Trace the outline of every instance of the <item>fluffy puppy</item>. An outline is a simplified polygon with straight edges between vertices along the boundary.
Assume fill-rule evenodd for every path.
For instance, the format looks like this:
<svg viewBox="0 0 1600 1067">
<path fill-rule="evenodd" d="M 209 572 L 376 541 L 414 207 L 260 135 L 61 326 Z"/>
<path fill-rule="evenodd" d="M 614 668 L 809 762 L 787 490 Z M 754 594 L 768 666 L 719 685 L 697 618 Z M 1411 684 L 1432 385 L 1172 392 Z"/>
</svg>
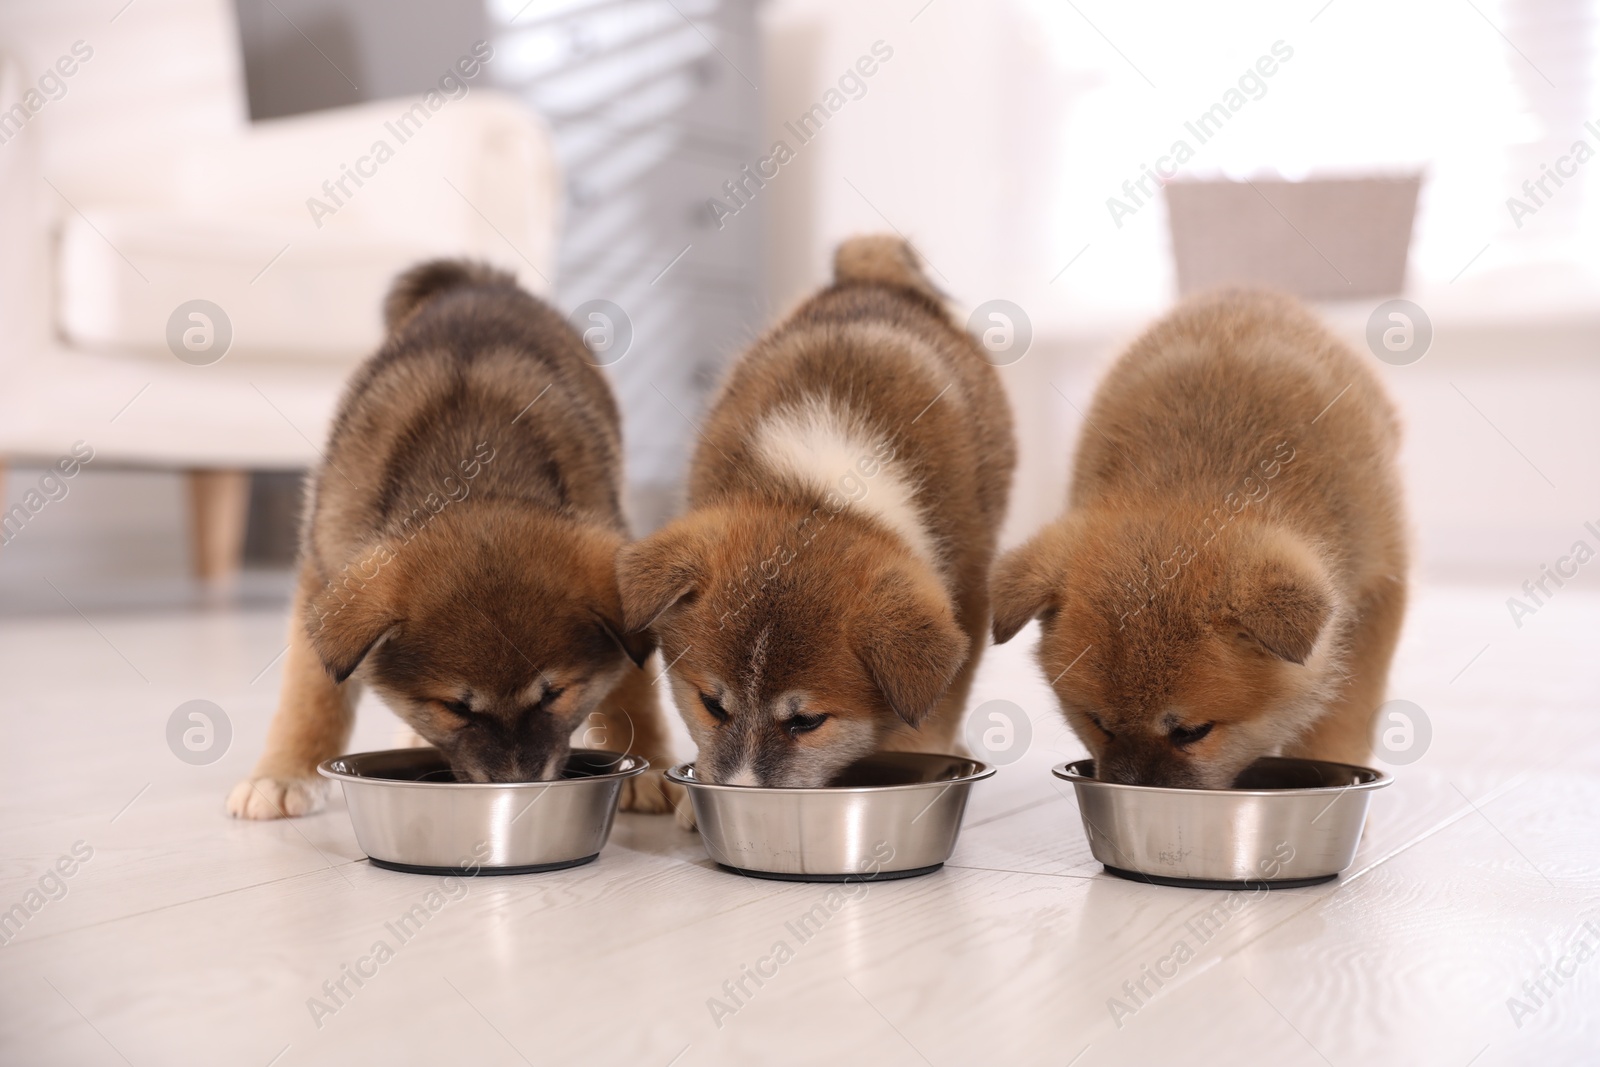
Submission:
<svg viewBox="0 0 1600 1067">
<path fill-rule="evenodd" d="M 624 622 L 630 631 L 650 630 L 659 640 L 679 710 L 698 746 L 697 772 L 710 782 L 765 786 L 823 786 L 851 760 L 880 749 L 955 751 L 964 701 L 989 624 L 988 576 L 1014 464 L 1011 417 L 996 374 L 972 339 L 953 321 L 905 242 L 877 235 L 849 240 L 836 251 L 833 284 L 807 301 L 737 361 L 705 423 L 690 475 L 689 513 L 618 555 Z"/>
<path fill-rule="evenodd" d="M 1070 724 L 1092 753 L 1099 778 L 1127 783 L 1224 789 L 1256 757 L 1279 753 L 1358 763 L 1370 757 L 1373 724 L 1404 613 L 1407 558 L 1396 457 L 1399 435 L 1394 411 L 1367 365 L 1293 300 L 1274 294 L 1230 290 L 1187 301 L 1133 344 L 1103 380 L 1080 435 L 1068 508 L 1059 520 L 1004 558 L 996 569 L 994 638 L 1003 643 L 1034 617 L 1043 623 L 1037 656 Z"/>
<path fill-rule="evenodd" d="M 385 305 L 387 340 L 348 384 L 320 466 L 309 481 L 300 574 L 291 615 L 281 697 L 260 762 L 227 798 L 232 815 L 263 820 L 318 811 L 326 793 L 315 766 L 346 749 L 360 683 L 369 684 L 419 736 L 443 751 L 459 778 L 479 782 L 559 778 L 574 730 L 584 724 L 587 746 L 633 751 L 663 768 L 669 757 L 664 720 L 643 666 L 652 642 L 624 631 L 614 560 L 627 535 L 620 507 L 619 412 L 602 374 L 587 361 L 583 343 L 558 313 L 517 287 L 512 276 L 477 264 L 437 260 L 399 277 Z M 632 780 L 622 802 L 634 810 L 668 810 L 671 801 L 657 772 Z"/>
</svg>

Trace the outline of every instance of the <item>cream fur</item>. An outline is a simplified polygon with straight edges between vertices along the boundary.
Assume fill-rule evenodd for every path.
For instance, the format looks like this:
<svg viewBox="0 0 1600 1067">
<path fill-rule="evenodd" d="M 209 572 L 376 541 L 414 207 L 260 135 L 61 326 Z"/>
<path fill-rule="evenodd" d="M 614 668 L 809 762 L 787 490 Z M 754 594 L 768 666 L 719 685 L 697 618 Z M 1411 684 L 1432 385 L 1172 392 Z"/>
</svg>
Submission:
<svg viewBox="0 0 1600 1067">
<path fill-rule="evenodd" d="M 936 566 L 939 554 L 917 502 L 916 482 L 906 478 L 893 459 L 881 463 L 873 477 L 864 477 L 857 466 L 863 458 L 875 458 L 881 435 L 875 436 L 849 410 L 818 397 L 800 405 L 777 410 L 763 420 L 757 431 L 754 451 L 765 466 L 823 492 L 844 492 L 840 482 L 854 475 L 853 483 L 864 487 L 864 494 L 850 503 L 852 507 L 879 520 L 902 539 L 919 559 Z"/>
</svg>

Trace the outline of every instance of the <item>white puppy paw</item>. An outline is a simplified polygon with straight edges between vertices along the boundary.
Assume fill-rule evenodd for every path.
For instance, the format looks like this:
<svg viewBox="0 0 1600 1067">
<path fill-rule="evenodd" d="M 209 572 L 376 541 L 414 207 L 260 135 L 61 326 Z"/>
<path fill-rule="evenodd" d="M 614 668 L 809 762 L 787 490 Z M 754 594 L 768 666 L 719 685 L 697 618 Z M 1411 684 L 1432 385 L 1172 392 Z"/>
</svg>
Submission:
<svg viewBox="0 0 1600 1067">
<path fill-rule="evenodd" d="M 227 804 L 228 813 L 237 818 L 266 820 L 307 815 L 320 811 L 325 805 L 329 783 L 321 777 L 255 777 L 239 782 L 228 795 Z"/>
</svg>

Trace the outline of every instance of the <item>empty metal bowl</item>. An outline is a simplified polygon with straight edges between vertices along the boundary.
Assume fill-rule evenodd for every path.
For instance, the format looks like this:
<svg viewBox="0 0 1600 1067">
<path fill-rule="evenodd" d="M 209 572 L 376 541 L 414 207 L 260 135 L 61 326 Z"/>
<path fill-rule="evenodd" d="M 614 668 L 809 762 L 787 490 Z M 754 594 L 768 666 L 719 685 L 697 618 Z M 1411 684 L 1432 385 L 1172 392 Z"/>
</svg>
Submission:
<svg viewBox="0 0 1600 1067">
<path fill-rule="evenodd" d="M 322 775 L 341 783 L 358 843 L 376 866 L 413 873 L 470 875 L 531 873 L 575 866 L 594 860 L 609 837 L 623 780 L 646 771 L 649 762 L 636 756 L 588 749 L 572 749 L 560 779 L 545 782 L 475 783 L 457 781 L 441 752 L 432 748 L 404 748 L 347 755 L 326 761 L 317 768 Z"/>
<path fill-rule="evenodd" d="M 1381 771 L 1347 764 L 1270 756 L 1256 761 L 1240 774 L 1232 789 L 1212 790 L 1121 784 L 1094 779 L 1093 759 L 1058 765 L 1052 773 L 1073 784 L 1091 851 L 1109 873 L 1138 881 L 1201 888 L 1291 888 L 1329 881 L 1350 865 L 1360 839 L 1372 793 L 1393 780 Z"/>
<path fill-rule="evenodd" d="M 971 759 L 946 755 L 884 751 L 855 762 L 829 786 L 817 788 L 773 788 L 705 783 L 695 776 L 693 763 L 667 770 L 666 777 L 685 787 L 690 797 L 702 839 L 712 859 L 727 870 L 751 876 L 798 881 L 882 880 L 927 874 L 941 867 L 953 850 L 971 785 L 996 773 L 993 767 Z"/>
</svg>

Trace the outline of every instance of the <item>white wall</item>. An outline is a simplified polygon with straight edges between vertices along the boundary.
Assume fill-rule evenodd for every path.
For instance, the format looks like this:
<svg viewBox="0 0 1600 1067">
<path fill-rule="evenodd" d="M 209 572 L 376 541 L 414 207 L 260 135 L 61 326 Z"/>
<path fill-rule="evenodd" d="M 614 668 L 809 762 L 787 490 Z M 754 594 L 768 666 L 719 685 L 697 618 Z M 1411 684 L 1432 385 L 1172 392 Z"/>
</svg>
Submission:
<svg viewBox="0 0 1600 1067">
<path fill-rule="evenodd" d="M 1415 574 L 1422 580 L 1483 582 L 1508 585 L 1506 595 L 1570 548 L 1578 537 L 1600 544 L 1582 529 L 1584 521 L 1600 522 L 1600 321 L 1573 325 L 1564 344 L 1552 324 L 1518 330 L 1459 329 L 1441 334 L 1422 361 L 1406 367 L 1372 364 L 1399 407 L 1404 428 L 1402 470 L 1415 546 Z M 1072 453 L 1098 376 L 1135 331 L 1122 334 L 1041 340 L 1022 362 L 1000 369 L 1018 418 L 1020 462 L 1004 543 L 1015 544 L 1061 511 Z M 1334 308 L 1331 318 L 1354 346 L 1362 343 Z M 1574 346 L 1588 347 L 1586 358 Z"/>
<path fill-rule="evenodd" d="M 1429 168 L 1407 294 L 1432 316 L 1437 338 L 1422 361 L 1404 368 L 1371 361 L 1400 406 L 1407 431 L 1403 460 L 1421 576 L 1517 583 L 1569 548 L 1585 520 L 1600 518 L 1600 285 L 1584 242 L 1559 229 L 1561 214 L 1540 212 L 1538 240 L 1510 234 L 1502 199 L 1521 183 L 1516 139 L 1546 137 L 1517 55 L 1455 21 L 1457 12 L 1433 1 L 1399 14 L 1369 0 L 1339 6 L 1316 20 L 1276 3 L 1153 7 L 1084 3 L 1074 8 L 1029 0 L 781 1 L 766 12 L 768 128 L 776 137 L 878 39 L 895 49 L 860 100 L 848 101 L 762 195 L 770 195 L 769 289 L 779 309 L 825 280 L 832 246 L 853 232 L 897 229 L 923 252 L 960 313 L 989 298 L 1013 299 L 1032 318 L 1037 340 L 1023 361 L 1002 369 L 1019 421 L 1021 461 L 1005 541 L 1013 544 L 1059 512 L 1081 415 L 1108 360 L 1173 300 L 1162 204 L 1152 203 L 1120 232 L 1106 219 L 1102 200 L 1183 117 L 1213 101 L 1274 39 L 1292 39 L 1296 57 L 1195 165 L 1231 174 L 1263 168 L 1293 173 L 1401 166 Z M 1359 352 L 1373 301 L 1323 309 Z M 1429 29 L 1429 49 L 1382 35 L 1388 19 Z M 1352 70 L 1392 69 L 1388 83 L 1351 85 Z M 1398 48 L 1413 64 L 1394 69 Z"/>
<path fill-rule="evenodd" d="M 1016 101 L 1046 98 L 1062 106 L 1072 91 L 1069 81 L 1053 71 L 1029 15 L 1012 3 L 945 3 L 888 3 L 790 0 L 772 5 L 765 13 L 767 142 L 785 139 L 797 154 L 771 185 L 772 223 L 768 276 L 773 306 L 782 308 L 825 279 L 834 243 L 852 233 L 898 229 L 911 239 L 932 265 L 936 282 L 968 305 L 1013 292 L 1048 276 L 1051 253 L 1034 221 L 1047 215 L 1055 132 L 1039 127 L 1040 112 L 1019 108 Z M 784 126 L 818 102 L 878 42 L 893 53 L 866 82 L 865 94 L 844 104 L 811 142 L 802 145 Z"/>
</svg>

